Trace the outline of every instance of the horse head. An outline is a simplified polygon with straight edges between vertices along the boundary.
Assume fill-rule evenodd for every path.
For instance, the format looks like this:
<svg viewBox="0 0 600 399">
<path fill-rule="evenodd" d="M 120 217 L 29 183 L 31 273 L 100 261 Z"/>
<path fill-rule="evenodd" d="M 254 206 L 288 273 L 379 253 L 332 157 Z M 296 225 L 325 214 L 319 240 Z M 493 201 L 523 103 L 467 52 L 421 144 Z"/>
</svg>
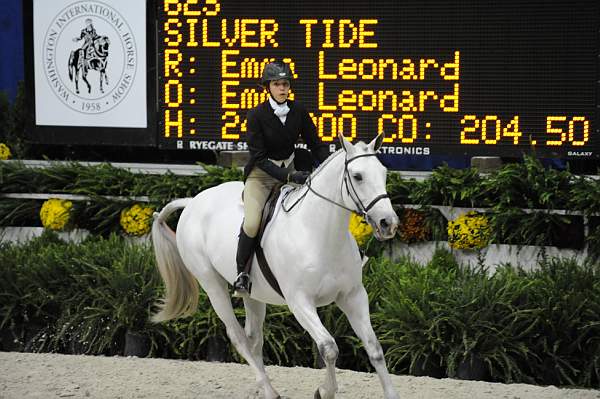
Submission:
<svg viewBox="0 0 600 399">
<path fill-rule="evenodd" d="M 102 36 L 97 38 L 94 42 L 94 47 L 96 51 L 97 54 L 101 57 L 108 55 L 109 45 L 110 47 L 110 41 L 108 37 L 106 36 Z"/>
<path fill-rule="evenodd" d="M 394 210 L 386 190 L 387 168 L 381 164 L 376 155 L 383 142 L 384 135 L 381 133 L 368 144 L 360 142 L 353 146 L 341 133 L 338 137 L 345 153 L 345 165 L 342 186 L 342 198 L 347 208 L 354 209 L 356 213 L 361 214 L 373 229 L 375 237 L 381 241 L 393 238 L 398 228 L 399 219 Z"/>
</svg>

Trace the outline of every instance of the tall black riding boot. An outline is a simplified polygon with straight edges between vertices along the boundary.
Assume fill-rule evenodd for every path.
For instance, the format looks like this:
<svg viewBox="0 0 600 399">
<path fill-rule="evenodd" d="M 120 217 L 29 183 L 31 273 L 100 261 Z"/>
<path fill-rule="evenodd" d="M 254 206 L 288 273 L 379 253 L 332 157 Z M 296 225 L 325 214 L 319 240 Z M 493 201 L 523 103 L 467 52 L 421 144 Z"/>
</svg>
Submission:
<svg viewBox="0 0 600 399">
<path fill-rule="evenodd" d="M 236 259 L 238 276 L 233 286 L 237 295 L 250 294 L 251 288 L 250 276 L 251 258 L 253 254 L 256 238 L 247 236 L 242 228 L 240 232 L 237 250 Z"/>
</svg>

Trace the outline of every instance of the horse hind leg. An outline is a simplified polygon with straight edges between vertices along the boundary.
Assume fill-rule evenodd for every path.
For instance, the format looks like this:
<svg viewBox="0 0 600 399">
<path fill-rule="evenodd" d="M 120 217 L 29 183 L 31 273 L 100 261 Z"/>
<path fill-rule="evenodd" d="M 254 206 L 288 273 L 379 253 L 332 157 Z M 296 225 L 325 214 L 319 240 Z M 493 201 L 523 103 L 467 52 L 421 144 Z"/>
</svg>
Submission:
<svg viewBox="0 0 600 399">
<path fill-rule="evenodd" d="M 76 92 L 76 94 L 79 94 L 79 86 L 78 84 L 79 80 L 79 76 L 80 70 L 78 66 L 73 66 L 74 72 L 74 77 Z"/>
<path fill-rule="evenodd" d="M 288 306 L 300 324 L 311 336 L 316 343 L 320 354 L 325 363 L 327 372 L 324 384 L 317 388 L 314 397 L 316 399 L 333 399 L 338 388 L 335 373 L 335 365 L 339 352 L 338 347 L 334 339 L 324 326 L 319 318 L 316 308 L 308 298 L 297 297 L 292 300 L 288 300 Z"/>
<path fill-rule="evenodd" d="M 257 352 L 258 346 L 262 349 L 262 343 L 258 345 L 254 340 L 250 340 L 241 326 L 236 317 L 232 305 L 227 283 L 213 268 L 203 270 L 199 280 L 200 284 L 207 294 L 216 313 L 226 326 L 227 334 L 238 352 L 242 355 L 256 374 L 256 380 L 264 390 L 264 395 L 266 399 L 280 399 L 279 395 L 272 386 L 262 362 L 262 354 L 258 360 L 253 354 Z M 251 313 L 251 320 L 250 325 L 257 325 L 260 318 L 260 309 L 256 306 L 257 312 L 256 316 Z M 255 309 L 254 304 L 250 308 Z"/>
<path fill-rule="evenodd" d="M 392 383 L 386 364 L 382 348 L 375 334 L 370 321 L 368 297 L 364 287 L 361 285 L 339 299 L 335 302 L 346 315 L 352 327 L 356 334 L 361 340 L 370 360 L 378 375 L 384 391 L 384 399 L 398 399 L 399 397 Z"/>
</svg>

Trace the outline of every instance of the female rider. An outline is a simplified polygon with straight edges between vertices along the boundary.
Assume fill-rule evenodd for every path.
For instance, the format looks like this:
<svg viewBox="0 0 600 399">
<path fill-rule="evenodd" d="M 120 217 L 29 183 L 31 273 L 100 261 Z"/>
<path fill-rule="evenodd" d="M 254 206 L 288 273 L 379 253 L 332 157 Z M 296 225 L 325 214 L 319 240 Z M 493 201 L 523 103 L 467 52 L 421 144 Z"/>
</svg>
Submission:
<svg viewBox="0 0 600 399">
<path fill-rule="evenodd" d="M 240 232 L 236 257 L 238 275 L 233 287 L 238 295 L 249 294 L 251 288 L 249 272 L 257 234 L 259 229 L 264 205 L 273 187 L 279 183 L 287 183 L 304 184 L 308 176 L 308 172 L 296 171 L 294 167 L 294 155 L 295 145 L 301 136 L 315 158 L 321 162 L 329 156 L 328 146 L 320 141 L 314 123 L 302 104 L 288 99 L 293 74 L 288 64 L 277 61 L 265 65 L 260 83 L 269 93 L 268 100 L 249 110 L 247 116 L 247 140 L 250 156 L 249 161 L 244 170 L 245 185 L 243 193 L 244 211 L 244 221 Z"/>
</svg>

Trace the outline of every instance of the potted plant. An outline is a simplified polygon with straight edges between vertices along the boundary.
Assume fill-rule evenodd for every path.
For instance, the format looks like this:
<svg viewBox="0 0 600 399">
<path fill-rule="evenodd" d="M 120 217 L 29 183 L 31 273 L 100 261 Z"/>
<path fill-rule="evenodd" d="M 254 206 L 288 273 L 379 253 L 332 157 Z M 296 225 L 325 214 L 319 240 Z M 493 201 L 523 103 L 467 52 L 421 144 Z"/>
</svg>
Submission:
<svg viewBox="0 0 600 399">
<path fill-rule="evenodd" d="M 56 339 L 89 354 L 116 354 L 146 356 L 150 348 L 148 332 L 156 327 L 149 322 L 149 316 L 158 297 L 159 281 L 154 265 L 153 254 L 146 245 L 130 243 L 115 235 L 111 235 L 108 239 L 96 238 L 84 244 L 83 254 L 73 260 L 82 264 L 82 270 L 73 276 L 80 293 L 67 302 L 63 316 L 58 324 Z M 89 253 L 91 250 L 102 251 L 102 255 L 95 258 Z"/>
<path fill-rule="evenodd" d="M 427 375 L 440 378 L 444 376 L 443 366 L 449 330 L 444 311 L 444 287 L 451 285 L 454 272 L 451 267 L 444 268 L 440 267 L 422 266 L 406 260 L 396 265 L 396 270 L 392 269 L 387 277 L 386 288 L 380 300 L 380 310 L 373 317 L 381 336 L 382 345 L 387 348 L 386 355 L 391 370 L 397 372 L 409 372 L 415 375 Z"/>
</svg>

